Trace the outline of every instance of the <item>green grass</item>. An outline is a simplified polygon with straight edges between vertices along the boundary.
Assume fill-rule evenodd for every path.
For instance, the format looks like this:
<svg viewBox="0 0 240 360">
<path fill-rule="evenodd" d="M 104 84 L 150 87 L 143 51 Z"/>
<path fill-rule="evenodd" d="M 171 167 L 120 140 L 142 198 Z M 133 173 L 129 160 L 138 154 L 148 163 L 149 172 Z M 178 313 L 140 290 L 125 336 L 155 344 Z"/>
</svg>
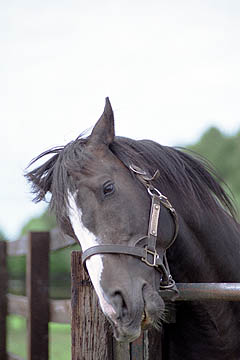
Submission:
<svg viewBox="0 0 240 360">
<path fill-rule="evenodd" d="M 7 319 L 7 351 L 15 354 L 20 356 L 26 360 L 26 321 L 23 317 L 10 315 Z"/>
<path fill-rule="evenodd" d="M 71 346 L 70 325 L 51 323 L 49 323 L 49 360 L 70 360 L 71 356 Z M 7 321 L 7 329 L 8 333 L 7 344 L 7 351 L 15 354 L 22 357 L 23 359 L 27 359 L 27 352 L 26 321 L 22 316 L 9 315 Z"/>
<path fill-rule="evenodd" d="M 71 358 L 71 330 L 70 325 L 51 323 L 49 323 L 49 345 L 50 343 L 49 350 L 50 360 L 70 360 Z"/>
</svg>

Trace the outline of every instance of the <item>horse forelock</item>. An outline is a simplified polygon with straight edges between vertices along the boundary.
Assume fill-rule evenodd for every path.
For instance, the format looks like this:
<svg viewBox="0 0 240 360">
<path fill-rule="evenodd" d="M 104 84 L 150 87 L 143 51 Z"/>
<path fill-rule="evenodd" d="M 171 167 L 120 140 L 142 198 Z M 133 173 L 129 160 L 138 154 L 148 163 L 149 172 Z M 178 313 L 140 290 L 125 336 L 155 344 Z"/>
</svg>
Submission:
<svg viewBox="0 0 240 360">
<path fill-rule="evenodd" d="M 55 214 L 60 224 L 66 221 L 68 210 L 68 189 L 73 189 L 75 185 L 70 175 L 72 170 L 83 167 L 84 162 L 83 149 L 85 146 L 87 140 L 78 138 L 76 140 L 71 142 L 64 146 L 52 148 L 42 153 L 31 161 L 29 167 L 38 162 L 44 157 L 51 156 L 48 160 L 41 165 L 25 174 L 25 176 L 31 184 L 32 192 L 35 196 L 33 201 L 38 202 L 42 200 L 46 200 L 46 195 L 49 191 L 51 194 L 50 207 Z"/>
</svg>

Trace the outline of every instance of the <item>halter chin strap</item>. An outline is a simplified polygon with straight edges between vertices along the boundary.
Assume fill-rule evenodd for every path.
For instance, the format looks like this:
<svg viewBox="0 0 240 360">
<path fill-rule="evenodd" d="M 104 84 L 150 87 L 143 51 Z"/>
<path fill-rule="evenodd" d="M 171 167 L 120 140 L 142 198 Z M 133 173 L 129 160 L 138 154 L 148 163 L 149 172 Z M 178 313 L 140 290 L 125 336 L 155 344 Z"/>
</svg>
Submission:
<svg viewBox="0 0 240 360">
<path fill-rule="evenodd" d="M 152 178 L 149 178 L 145 172 L 135 166 L 130 166 L 130 170 L 134 172 L 139 180 L 146 188 L 152 199 L 149 221 L 148 232 L 147 236 L 141 237 L 135 244 L 135 246 L 128 246 L 115 244 L 99 245 L 89 248 L 83 252 L 82 257 L 83 264 L 85 267 L 86 260 L 93 255 L 100 254 L 124 254 L 134 256 L 141 259 L 145 264 L 152 267 L 161 272 L 162 277 L 159 290 L 171 289 L 177 296 L 178 290 L 170 273 L 166 255 L 166 251 L 174 242 L 177 236 L 179 227 L 177 213 L 165 196 L 161 194 L 159 190 L 152 185 L 152 181 L 159 176 L 159 172 L 157 171 Z M 156 247 L 158 232 L 158 227 L 161 205 L 168 209 L 173 219 L 175 226 L 174 235 L 166 248 L 160 248 L 160 253 L 157 252 Z"/>
</svg>

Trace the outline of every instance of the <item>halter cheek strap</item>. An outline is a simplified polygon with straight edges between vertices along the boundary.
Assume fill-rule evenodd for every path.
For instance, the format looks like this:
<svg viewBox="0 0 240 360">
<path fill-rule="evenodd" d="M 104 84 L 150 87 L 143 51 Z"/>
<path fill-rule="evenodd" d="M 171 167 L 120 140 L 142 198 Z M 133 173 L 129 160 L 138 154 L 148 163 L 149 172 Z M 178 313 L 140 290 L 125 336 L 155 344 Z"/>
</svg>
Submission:
<svg viewBox="0 0 240 360">
<path fill-rule="evenodd" d="M 178 291 L 174 281 L 170 273 L 166 255 L 166 251 L 174 242 L 177 236 L 179 226 L 176 212 L 166 197 L 160 193 L 157 189 L 153 187 L 152 182 L 159 174 L 157 171 L 152 178 L 147 177 L 146 173 L 137 167 L 131 166 L 130 170 L 134 172 L 139 180 L 146 188 L 149 194 L 152 198 L 150 214 L 149 218 L 148 235 L 140 238 L 135 244 L 135 246 L 126 246 L 117 244 L 97 245 L 85 250 L 82 255 L 82 260 L 84 267 L 87 259 L 96 254 L 121 254 L 130 255 L 139 258 L 147 265 L 153 267 L 157 270 L 160 271 L 162 276 L 160 284 L 160 291 L 167 289 L 173 290 L 176 296 Z M 158 225 L 161 209 L 161 205 L 168 209 L 173 218 L 175 228 L 173 237 L 167 247 L 160 247 L 160 254 L 156 251 L 156 246 L 158 234 Z M 143 247 L 143 242 L 145 246 Z"/>
</svg>

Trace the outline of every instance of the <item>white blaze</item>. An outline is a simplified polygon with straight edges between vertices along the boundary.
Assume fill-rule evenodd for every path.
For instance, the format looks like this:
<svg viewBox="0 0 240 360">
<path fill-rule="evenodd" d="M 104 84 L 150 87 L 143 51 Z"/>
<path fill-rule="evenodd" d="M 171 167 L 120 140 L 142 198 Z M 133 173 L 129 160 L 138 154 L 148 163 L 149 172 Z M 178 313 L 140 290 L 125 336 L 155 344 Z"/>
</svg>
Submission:
<svg viewBox="0 0 240 360">
<path fill-rule="evenodd" d="M 76 202 L 73 195 L 69 192 L 69 206 L 70 204 L 69 213 L 69 217 L 74 231 L 77 238 L 81 245 L 83 251 L 84 251 L 91 247 L 95 246 L 100 244 L 96 241 L 96 237 L 83 225 L 82 220 L 82 214 L 81 210 L 77 207 Z M 103 267 L 102 255 L 96 254 L 87 259 L 86 264 L 90 277 L 94 287 L 99 299 L 101 307 L 104 313 L 110 317 L 111 317 L 116 313 L 112 306 L 105 300 L 102 289 L 100 284 Z"/>
</svg>

